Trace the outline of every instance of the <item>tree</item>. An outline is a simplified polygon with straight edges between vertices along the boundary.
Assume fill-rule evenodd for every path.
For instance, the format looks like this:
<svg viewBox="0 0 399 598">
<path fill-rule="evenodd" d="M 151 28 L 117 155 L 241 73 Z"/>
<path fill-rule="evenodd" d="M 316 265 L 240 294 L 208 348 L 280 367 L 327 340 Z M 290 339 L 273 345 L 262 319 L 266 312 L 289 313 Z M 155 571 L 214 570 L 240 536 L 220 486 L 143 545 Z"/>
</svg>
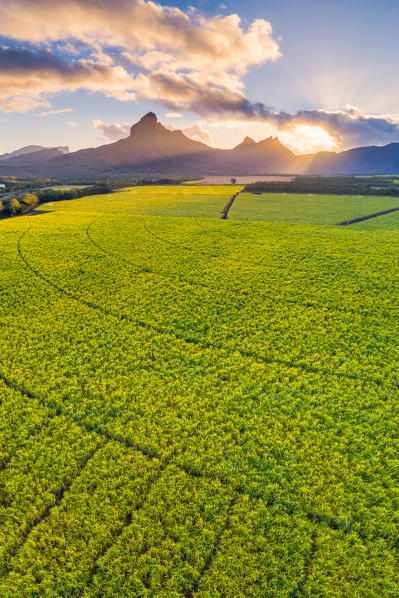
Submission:
<svg viewBox="0 0 399 598">
<path fill-rule="evenodd" d="M 13 216 L 20 214 L 22 211 L 21 205 L 19 202 L 16 198 L 10 198 L 4 205 L 4 212 L 6 215 Z"/>
<path fill-rule="evenodd" d="M 23 212 L 25 212 L 33 209 L 38 203 L 38 199 L 37 195 L 30 193 L 26 193 L 24 196 L 22 201 L 20 205 Z"/>
<path fill-rule="evenodd" d="M 231 178 L 231 184 L 235 185 L 237 181 L 236 182 L 236 178 Z"/>
</svg>

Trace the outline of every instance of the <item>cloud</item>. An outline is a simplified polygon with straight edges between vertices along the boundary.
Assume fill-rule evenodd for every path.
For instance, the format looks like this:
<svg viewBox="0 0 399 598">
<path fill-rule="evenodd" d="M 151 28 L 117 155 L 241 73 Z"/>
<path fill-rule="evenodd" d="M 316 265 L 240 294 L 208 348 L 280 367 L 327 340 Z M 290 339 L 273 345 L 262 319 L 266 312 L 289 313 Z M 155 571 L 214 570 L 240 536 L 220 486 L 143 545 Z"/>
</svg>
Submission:
<svg viewBox="0 0 399 598">
<path fill-rule="evenodd" d="M 132 77 L 120 66 L 112 67 L 108 65 L 88 60 L 83 60 L 68 62 L 46 50 L 36 52 L 26 49 L 17 49 L 2 46 L 0 50 L 0 109 L 7 112 L 25 112 L 40 107 L 50 107 L 48 96 L 61 91 L 73 91 L 83 88 L 91 92 L 99 91 L 110 97 L 115 97 L 121 100 L 134 99 L 135 95 L 132 89 Z"/>
<path fill-rule="evenodd" d="M 182 118 L 182 114 L 174 112 L 170 112 L 165 115 L 166 118 Z"/>
<path fill-rule="evenodd" d="M 333 139 L 333 145 L 335 149 L 344 149 L 375 144 L 379 145 L 399 141 L 399 115 L 367 115 L 359 109 L 352 106 L 346 106 L 344 110 L 330 111 L 321 109 L 307 110 L 302 110 L 292 113 L 274 111 L 260 103 L 254 104 L 245 99 L 230 104 L 222 114 L 218 114 L 219 109 L 210 107 L 208 115 L 213 123 L 241 122 L 246 123 L 263 123 L 273 126 L 278 135 L 280 131 L 287 134 L 294 133 L 297 128 L 304 125 L 320 127 Z"/>
<path fill-rule="evenodd" d="M 67 63 L 73 71 L 80 72 L 80 87 L 98 91 L 120 99 L 133 99 L 136 90 L 140 98 L 152 98 L 174 111 L 192 109 L 203 113 L 207 104 L 222 105 L 224 95 L 238 94 L 243 97 L 243 76 L 251 69 L 280 56 L 279 46 L 273 35 L 271 24 L 263 19 L 256 19 L 246 27 L 237 14 L 207 18 L 195 10 L 183 11 L 178 8 L 143 0 L 115 0 L 111 3 L 103 0 L 64 0 L 58 3 L 51 0 L 14 0 L 0 3 L 0 34 L 11 39 L 48 47 L 53 44 L 59 52 L 63 43 L 72 57 L 81 49 L 85 59 L 55 65 L 55 69 L 63 73 L 63 77 L 56 77 L 54 94 L 64 88 L 73 89 L 71 72 L 65 73 Z M 43 72 L 41 92 L 37 80 L 30 98 L 23 97 L 12 90 L 8 98 L 3 97 L 3 109 L 26 111 L 44 102 L 51 85 L 45 86 Z M 100 76 L 100 69 L 109 81 L 95 82 Z M 16 61 L 9 58 L 17 72 Z M 109 83 L 114 78 L 114 91 Z M 82 71 L 86 67 L 86 83 Z M 32 81 L 25 72 L 26 82 Z"/>
<path fill-rule="evenodd" d="M 68 126 L 73 128 L 79 126 L 77 125 L 79 124 L 74 121 L 68 121 Z"/>
<path fill-rule="evenodd" d="M 0 0 L 0 34 L 6 38 L 33 45 L 36 49 L 0 47 L 0 110 L 24 112 L 40 108 L 44 112 L 53 113 L 50 102 L 55 93 L 84 89 L 91 93 L 99 92 L 122 101 L 150 99 L 170 110 L 168 118 L 176 118 L 181 112 L 190 111 L 209 121 L 237 121 L 266 123 L 287 135 L 303 125 L 322 127 L 333 139 L 337 149 L 399 140 L 399 119 L 394 115 L 368 115 L 350 106 L 342 110 L 301 110 L 294 113 L 280 112 L 262 103 L 253 103 L 245 95 L 244 76 L 252 69 L 280 57 L 279 38 L 275 39 L 270 21 L 261 18 L 245 24 L 236 13 L 208 17 L 193 8 L 185 12 L 179 8 L 145 0 L 65 0 L 58 2 L 51 0 Z M 111 139 L 127 132 L 126 125 L 102 125 L 101 131 Z"/>
<path fill-rule="evenodd" d="M 190 127 L 184 128 L 182 131 L 186 136 L 196 141 L 199 141 L 205 143 L 210 146 L 215 147 L 215 143 L 213 138 L 210 132 L 204 130 L 200 125 L 197 124 Z"/>
<path fill-rule="evenodd" d="M 74 111 L 74 108 L 67 108 L 63 109 L 51 110 L 44 111 L 35 115 L 36 116 L 42 117 L 44 116 L 61 114 L 65 113 L 69 113 Z"/>
<path fill-rule="evenodd" d="M 181 130 L 185 136 L 195 141 L 198 141 L 206 144 L 212 147 L 216 147 L 216 145 L 212 135 L 209 131 L 204 130 L 201 125 L 198 123 L 188 127 L 181 129 Z M 177 127 L 169 123 L 167 123 L 162 125 L 171 131 L 177 130 Z"/>
<path fill-rule="evenodd" d="M 272 36 L 272 27 L 268 21 L 256 18 L 245 31 L 241 25 L 241 19 L 237 14 L 207 18 L 194 11 L 184 12 L 178 8 L 163 6 L 155 2 L 140 0 L 115 0 L 111 3 L 103 0 L 65 0 L 61 3 L 50 0 L 14 0 L 3 4 L 0 8 L 0 34 L 21 41 L 29 40 L 36 43 L 75 39 L 81 42 L 98 47 L 120 47 L 135 53 L 136 57 L 145 61 L 150 53 L 155 53 L 163 63 L 166 56 L 193 69 L 207 64 L 212 71 L 229 70 L 245 72 L 249 67 L 280 56 L 278 45 Z"/>
<path fill-rule="evenodd" d="M 197 73 L 185 74 L 173 73 L 160 69 L 147 74 L 139 74 L 135 80 L 135 88 L 138 98 L 149 99 L 160 102 L 171 110 L 190 111 L 194 112 L 201 116 L 244 114 L 240 106 L 245 106 L 249 102 L 240 91 L 235 91 L 221 85 L 211 76 Z"/>
<path fill-rule="evenodd" d="M 112 141 L 116 141 L 123 138 L 128 137 L 130 133 L 130 127 L 129 123 L 119 124 L 106 124 L 97 119 L 92 121 L 93 126 L 97 129 L 101 131 L 106 138 Z"/>
</svg>

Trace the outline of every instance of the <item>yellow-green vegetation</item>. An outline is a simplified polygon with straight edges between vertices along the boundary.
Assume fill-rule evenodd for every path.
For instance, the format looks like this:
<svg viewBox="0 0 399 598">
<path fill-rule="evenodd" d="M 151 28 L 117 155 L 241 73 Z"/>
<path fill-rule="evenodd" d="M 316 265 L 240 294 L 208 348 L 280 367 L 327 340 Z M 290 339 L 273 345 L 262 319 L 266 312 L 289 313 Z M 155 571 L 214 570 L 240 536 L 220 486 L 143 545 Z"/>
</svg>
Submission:
<svg viewBox="0 0 399 598">
<path fill-rule="evenodd" d="M 92 211 L 116 214 L 171 216 L 203 218 L 220 218 L 222 210 L 233 194 L 242 189 L 239 185 L 213 186 L 206 185 L 192 186 L 153 186 L 140 186 L 123 189 L 105 196 L 103 195 L 95 196 L 91 199 L 84 198 L 76 200 L 71 203 L 62 203 L 56 208 L 71 211 Z"/>
<path fill-rule="evenodd" d="M 0 410 L 0 597 L 28 597 L 297 598 L 308 596 L 343 598 L 390 598 L 399 595 L 398 544 L 397 400 L 399 380 L 397 259 L 398 231 L 369 231 L 348 227 L 220 220 L 220 210 L 232 188 L 212 197 L 212 187 L 190 199 L 181 187 L 161 190 L 151 187 L 42 206 L 50 212 L 1 221 Z"/>
<path fill-rule="evenodd" d="M 46 188 L 51 189 L 56 191 L 58 190 L 62 191 L 64 190 L 79 189 L 83 189 L 89 186 L 90 185 L 82 185 L 76 184 L 78 185 L 60 185 L 48 187 Z"/>
<path fill-rule="evenodd" d="M 399 206 L 399 197 L 394 197 L 327 195 L 267 193 L 259 194 L 241 193 L 234 203 L 228 218 L 242 220 L 284 222 L 318 224 L 336 224 L 343 221 Z"/>
<path fill-rule="evenodd" d="M 377 231 L 383 229 L 390 230 L 399 230 L 399 212 L 392 212 L 394 213 L 386 214 L 381 216 L 350 225 L 359 230 Z M 398 203 L 399 206 L 399 200 Z"/>
<path fill-rule="evenodd" d="M 0 217 L 3 216 L 7 217 L 21 215 L 28 212 L 33 210 L 38 204 L 38 199 L 37 195 L 30 193 L 25 193 L 22 198 L 23 199 L 18 200 L 17 198 L 11 198 L 5 201 L 2 208 L 0 212 Z"/>
</svg>

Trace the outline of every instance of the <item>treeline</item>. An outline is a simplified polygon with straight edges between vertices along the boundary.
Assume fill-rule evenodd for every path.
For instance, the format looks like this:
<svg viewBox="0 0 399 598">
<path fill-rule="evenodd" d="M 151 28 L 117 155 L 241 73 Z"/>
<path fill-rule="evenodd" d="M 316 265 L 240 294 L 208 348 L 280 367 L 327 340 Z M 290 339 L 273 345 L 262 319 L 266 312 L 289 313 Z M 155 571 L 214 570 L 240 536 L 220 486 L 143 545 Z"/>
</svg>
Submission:
<svg viewBox="0 0 399 598">
<path fill-rule="evenodd" d="M 324 194 L 347 195 L 354 195 L 399 196 L 399 186 L 393 181 L 398 177 L 345 177 L 337 176 L 333 177 L 313 176 L 296 176 L 293 180 L 281 181 L 262 181 L 251 183 L 246 185 L 244 191 L 251 193 L 307 193 Z"/>
<path fill-rule="evenodd" d="M 0 218 L 4 218 L 22 215 L 31 211 L 40 204 L 59 201 L 70 200 L 91 195 L 107 194 L 112 192 L 113 188 L 108 185 L 97 185 L 92 187 L 80 188 L 74 188 L 62 190 L 50 189 L 42 189 L 33 193 L 26 193 L 22 196 L 12 197 L 3 201 L 0 213 Z"/>
<path fill-rule="evenodd" d="M 43 203 L 75 199 L 91 195 L 109 194 L 113 192 L 113 186 L 103 184 L 101 185 L 96 185 L 88 187 L 80 188 L 54 189 L 51 188 L 39 190 L 37 193 L 40 203 Z"/>
<path fill-rule="evenodd" d="M 6 194 L 13 193 L 36 192 L 40 189 L 49 189 L 53 187 L 68 186 L 68 190 L 76 185 L 78 187 L 83 185 L 89 187 L 101 187 L 105 186 L 114 188 L 120 188 L 133 186 L 152 185 L 177 185 L 182 183 L 184 179 L 180 177 L 146 178 L 134 177 L 128 176 L 124 177 L 87 179 L 66 179 L 68 178 L 59 179 L 44 177 L 28 177 L 0 176 L 0 184 L 5 185 L 4 189 L 0 189 L 0 196 Z"/>
<path fill-rule="evenodd" d="M 120 188 L 126 187 L 137 186 L 165 185 L 177 185 L 182 183 L 185 179 L 182 177 L 166 177 L 160 178 L 132 177 L 126 176 L 128 177 L 116 177 L 111 179 L 112 186 Z"/>
<path fill-rule="evenodd" d="M 34 209 L 38 205 L 39 201 L 37 195 L 30 193 L 26 193 L 20 200 L 14 197 L 7 200 L 3 202 L 3 206 L 0 212 L 0 217 L 9 217 L 14 216 L 21 215 L 30 211 Z"/>
</svg>

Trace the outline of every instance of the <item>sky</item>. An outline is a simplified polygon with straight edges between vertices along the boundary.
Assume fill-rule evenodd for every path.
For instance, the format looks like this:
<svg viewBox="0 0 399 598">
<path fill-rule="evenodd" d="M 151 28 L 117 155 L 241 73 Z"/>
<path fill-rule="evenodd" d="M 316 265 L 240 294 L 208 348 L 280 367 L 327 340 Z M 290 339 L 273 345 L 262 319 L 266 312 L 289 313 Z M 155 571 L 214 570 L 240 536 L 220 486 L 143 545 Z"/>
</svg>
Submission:
<svg viewBox="0 0 399 598">
<path fill-rule="evenodd" d="M 397 76 L 399 52 L 399 2 L 395 0 L 258 0 L 213 2 L 206 0 L 195 2 L 128 0 L 11 0 L 0 0 L 0 154 L 25 145 L 69 146 L 71 150 L 97 146 L 127 136 L 130 126 L 151 109 L 167 127 L 182 129 L 186 135 L 217 147 L 233 147 L 247 135 L 258 141 L 272 134 L 298 154 L 324 150 L 338 151 L 352 147 L 399 142 L 399 82 Z"/>
</svg>

